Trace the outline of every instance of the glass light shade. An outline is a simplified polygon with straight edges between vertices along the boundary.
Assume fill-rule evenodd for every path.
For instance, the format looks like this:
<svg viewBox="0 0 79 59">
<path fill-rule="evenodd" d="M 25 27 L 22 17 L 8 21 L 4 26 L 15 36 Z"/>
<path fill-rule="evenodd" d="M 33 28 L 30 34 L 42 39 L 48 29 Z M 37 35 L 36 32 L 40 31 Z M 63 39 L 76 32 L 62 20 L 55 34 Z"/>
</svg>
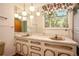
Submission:
<svg viewBox="0 0 79 59">
<path fill-rule="evenodd" d="M 17 17 L 19 16 L 16 12 L 14 16 L 15 18 L 19 18 Z"/>
<path fill-rule="evenodd" d="M 32 15 L 30 15 L 30 19 L 33 19 L 35 17 Z"/>
<path fill-rule="evenodd" d="M 51 12 L 48 13 L 51 14 Z"/>
<path fill-rule="evenodd" d="M 40 12 L 37 12 L 36 15 L 39 16 L 40 16 Z"/>
<path fill-rule="evenodd" d="M 22 16 L 26 16 L 27 15 L 26 11 L 23 11 L 22 14 Z"/>
<path fill-rule="evenodd" d="M 34 6 L 30 6 L 30 11 L 33 11 L 31 12 L 35 11 L 35 7 Z"/>
<path fill-rule="evenodd" d="M 23 21 L 27 21 L 25 20 L 28 18 L 24 17 L 22 19 Z"/>
<path fill-rule="evenodd" d="M 21 16 L 18 16 L 19 19 L 21 19 Z"/>
</svg>

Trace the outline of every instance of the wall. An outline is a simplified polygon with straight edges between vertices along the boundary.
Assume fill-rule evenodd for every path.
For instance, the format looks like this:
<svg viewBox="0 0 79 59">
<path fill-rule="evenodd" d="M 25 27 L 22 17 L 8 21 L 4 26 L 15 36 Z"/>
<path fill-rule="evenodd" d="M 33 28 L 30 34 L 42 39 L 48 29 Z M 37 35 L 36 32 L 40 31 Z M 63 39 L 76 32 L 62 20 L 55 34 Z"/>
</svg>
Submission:
<svg viewBox="0 0 79 59">
<path fill-rule="evenodd" d="M 39 16 L 35 16 L 35 18 L 31 20 L 30 19 L 30 24 L 32 21 L 32 25 L 28 27 L 30 27 L 32 32 L 41 33 L 42 33 L 46 35 L 52 35 L 56 34 L 65 36 L 71 38 L 72 38 L 72 24 L 73 16 L 73 12 L 69 12 L 68 16 L 68 20 L 69 28 L 67 31 L 64 29 L 45 29 L 44 26 L 44 20 L 43 15 Z"/>
<path fill-rule="evenodd" d="M 78 44 L 78 48 L 79 46 L 79 11 L 75 14 L 74 19 L 74 39 Z"/>
<path fill-rule="evenodd" d="M 27 28 L 28 26 L 27 31 L 33 33 L 33 34 L 36 33 L 42 33 L 46 35 L 49 34 L 47 35 L 52 35 L 57 34 L 66 36 L 70 38 L 72 38 L 72 24 L 73 16 L 73 12 L 69 12 L 68 19 L 69 29 L 67 31 L 64 29 L 45 29 L 44 26 L 44 20 L 43 15 L 39 16 L 38 15 L 37 17 L 35 13 L 37 12 L 32 12 L 33 16 L 34 14 L 34 19 L 27 19 Z M 35 11 L 39 10 L 37 9 L 39 8 L 40 13 L 41 11 L 41 6 L 44 4 L 34 4 L 35 8 L 36 8 Z M 31 4 L 26 4 L 26 9 L 27 13 L 30 13 L 29 9 L 30 5 Z M 17 4 L 19 8 L 23 8 L 20 6 L 21 4 Z M 22 10 L 18 10 L 18 12 L 20 11 Z M 22 5 L 22 6 L 23 6 L 24 5 Z"/>
<path fill-rule="evenodd" d="M 14 19 L 13 21 L 14 17 L 13 18 L 14 14 L 14 11 L 13 4 L 0 4 L 0 16 L 4 16 L 8 18 L 7 20 L 6 20 L 1 21 L 0 19 L 0 40 L 4 41 L 6 45 L 5 44 L 5 48 L 4 55 L 11 55 L 15 54 L 14 41 L 14 27 L 13 29 L 14 23 Z M 51 35 L 56 34 L 63 35 L 71 38 L 72 36 L 72 19 L 73 21 L 72 16 L 73 16 L 72 13 L 73 12 L 69 13 L 68 18 L 69 24 L 68 22 L 69 26 L 69 30 L 67 31 L 66 31 L 63 29 L 56 29 L 58 30 L 50 29 L 45 29 L 43 23 L 44 25 L 43 20 L 44 20 L 42 16 L 41 14 L 41 16 L 37 16 L 35 15 L 35 18 L 31 20 L 29 19 L 27 20 L 28 22 L 27 21 L 28 25 L 27 23 L 28 31 L 27 29 L 28 32 L 37 33 L 41 33 L 47 35 L 47 34 Z M 33 13 L 35 14 L 35 12 Z"/>
<path fill-rule="evenodd" d="M 0 40 L 1 40 L 5 42 L 5 46 L 4 55 L 14 55 L 15 53 L 14 40 L 14 27 L 13 29 L 14 23 L 14 9 L 12 4 L 1 4 L 0 2 L 0 16 L 3 16 L 9 18 L 7 20 L 1 19 L 0 20 Z"/>
</svg>

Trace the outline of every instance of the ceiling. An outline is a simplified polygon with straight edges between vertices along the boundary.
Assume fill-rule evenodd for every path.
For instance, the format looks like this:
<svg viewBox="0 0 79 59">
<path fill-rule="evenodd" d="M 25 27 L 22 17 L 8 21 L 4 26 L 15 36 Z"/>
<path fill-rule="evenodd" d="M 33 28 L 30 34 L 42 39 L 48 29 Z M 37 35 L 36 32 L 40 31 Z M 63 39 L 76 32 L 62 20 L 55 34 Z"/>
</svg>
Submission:
<svg viewBox="0 0 79 59">
<path fill-rule="evenodd" d="M 17 3 L 14 5 L 19 9 L 23 10 L 24 4 L 25 4 L 25 8 L 28 9 L 31 5 L 31 3 Z M 39 8 L 43 5 L 45 4 L 43 3 L 33 3 L 33 5 L 35 8 Z"/>
</svg>

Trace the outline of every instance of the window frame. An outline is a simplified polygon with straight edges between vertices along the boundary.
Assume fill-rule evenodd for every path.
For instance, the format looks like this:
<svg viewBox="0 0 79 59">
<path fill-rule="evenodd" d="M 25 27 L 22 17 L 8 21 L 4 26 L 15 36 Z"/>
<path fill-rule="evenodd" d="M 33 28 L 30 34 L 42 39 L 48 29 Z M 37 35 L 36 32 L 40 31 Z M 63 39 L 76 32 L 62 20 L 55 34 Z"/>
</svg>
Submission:
<svg viewBox="0 0 79 59">
<path fill-rule="evenodd" d="M 52 28 L 51 23 L 50 23 L 49 27 L 45 27 L 45 18 L 43 14 L 43 25 L 44 23 L 43 28 L 46 29 L 63 29 L 61 30 L 66 29 L 70 29 L 69 22 L 69 18 L 68 20 L 69 16 L 68 18 L 69 12 L 68 10 L 67 14 L 67 18 L 68 26 L 67 28 L 63 27 L 53 27 Z M 61 17 L 62 17 L 62 16 L 61 15 Z"/>
</svg>

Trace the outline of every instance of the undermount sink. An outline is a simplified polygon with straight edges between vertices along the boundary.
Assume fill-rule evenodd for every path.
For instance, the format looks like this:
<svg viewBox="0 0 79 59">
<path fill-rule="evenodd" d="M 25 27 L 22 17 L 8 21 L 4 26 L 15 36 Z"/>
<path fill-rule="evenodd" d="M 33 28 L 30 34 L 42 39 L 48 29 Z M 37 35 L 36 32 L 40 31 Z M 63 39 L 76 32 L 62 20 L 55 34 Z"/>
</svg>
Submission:
<svg viewBox="0 0 79 59">
<path fill-rule="evenodd" d="M 31 35 L 29 34 L 26 34 L 22 35 L 22 37 L 26 37 Z"/>
<path fill-rule="evenodd" d="M 15 36 L 20 37 L 26 37 L 31 35 L 28 33 L 16 33 Z"/>
<path fill-rule="evenodd" d="M 64 40 L 64 37 L 56 35 L 54 36 L 49 37 L 50 39 L 55 40 Z"/>
</svg>

